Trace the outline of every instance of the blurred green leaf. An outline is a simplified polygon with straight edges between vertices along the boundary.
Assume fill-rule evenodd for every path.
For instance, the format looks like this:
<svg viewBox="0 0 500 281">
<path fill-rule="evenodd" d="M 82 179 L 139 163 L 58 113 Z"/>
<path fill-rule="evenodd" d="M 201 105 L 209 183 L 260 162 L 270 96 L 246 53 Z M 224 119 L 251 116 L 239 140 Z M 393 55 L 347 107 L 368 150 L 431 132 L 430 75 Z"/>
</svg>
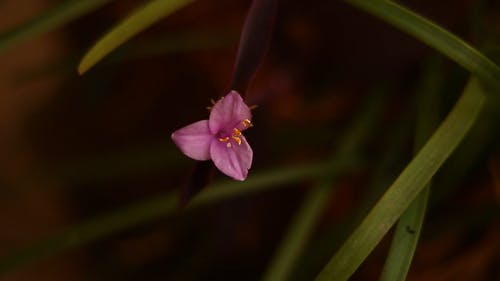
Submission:
<svg viewBox="0 0 500 281">
<path fill-rule="evenodd" d="M 295 269 L 289 280 L 310 280 L 321 270 L 323 265 L 329 260 L 332 252 L 339 248 L 342 243 L 368 213 L 371 208 L 381 196 L 392 181 L 396 178 L 400 168 L 404 165 L 405 149 L 406 144 L 411 140 L 410 135 L 409 125 L 415 112 L 409 108 L 406 108 L 410 105 L 404 105 L 398 118 L 394 120 L 383 120 L 385 121 L 382 127 L 387 131 L 383 136 L 378 135 L 378 139 L 382 139 L 381 144 L 374 149 L 379 151 L 368 160 L 365 167 L 371 167 L 368 185 L 363 193 L 356 208 L 336 223 L 329 224 L 311 240 L 310 244 L 297 263 L 301 265 Z M 394 81 L 388 84 L 387 92 L 392 95 L 394 91 L 393 86 Z M 373 130 L 377 131 L 382 126 L 373 126 Z M 411 99 L 406 102 L 413 105 L 414 101 Z M 373 143 L 370 147 L 373 152 Z M 414 130 L 411 130 L 412 138 Z"/>
<path fill-rule="evenodd" d="M 115 49 L 134 36 L 163 18 L 171 14 L 194 1 L 195 0 L 155 0 L 138 9 L 131 15 L 105 35 L 85 54 L 78 67 L 78 71 L 81 75 L 93 66 Z"/>
<path fill-rule="evenodd" d="M 327 203 L 335 189 L 333 185 L 342 170 L 340 166 L 336 166 L 340 169 L 333 170 L 327 175 L 320 179 L 316 187 L 308 192 L 302 204 L 290 224 L 289 228 L 286 232 L 284 237 L 269 265 L 269 266 L 262 279 L 266 281 L 275 281 L 288 280 L 292 273 L 295 265 L 305 248 L 309 238 L 312 233 L 317 222 L 327 206 Z M 385 99 L 384 98 L 387 93 L 387 87 L 383 85 L 376 88 L 373 94 L 367 98 L 349 129 L 343 136 L 332 156 L 337 161 L 350 163 L 349 159 L 358 153 L 362 146 L 366 144 L 370 136 L 373 132 L 376 124 L 380 119 Z"/>
<path fill-rule="evenodd" d="M 221 49 L 230 47 L 237 43 L 237 32 L 230 30 L 199 30 L 195 31 L 184 31 L 173 33 L 161 33 L 145 38 L 139 42 L 128 44 L 118 51 L 109 55 L 107 61 L 102 64 L 109 65 L 116 64 L 125 62 L 170 54 L 192 52 L 203 50 Z M 41 66 L 37 66 L 19 73 L 15 78 L 17 83 L 21 84 L 30 82 L 35 79 L 39 79 L 45 75 L 57 72 L 62 72 L 66 73 L 74 69 L 74 65 L 78 63 L 81 58 L 76 52 L 67 55 L 63 58 L 58 58 L 57 60 L 45 63 Z"/>
<path fill-rule="evenodd" d="M 416 247 L 418 243 L 427 207 L 430 188 L 430 182 L 420 193 L 400 218 L 396 228 L 389 252 L 380 279 L 382 281 L 404 281 L 410 267 Z M 421 87 L 418 94 L 419 95 L 415 141 L 415 154 L 421 148 L 432 132 L 439 123 L 439 91 L 442 83 L 441 60 L 433 59 L 428 64 L 425 70 L 424 76 Z"/>
<path fill-rule="evenodd" d="M 184 158 L 177 159 L 178 151 L 173 144 L 157 143 L 148 143 L 150 144 L 135 147 L 120 151 L 113 151 L 85 157 L 63 162 L 52 168 L 52 173 L 57 177 L 69 182 L 81 184 L 97 181 L 121 178 L 121 179 L 146 173 L 156 172 L 175 169 L 188 161 Z"/>
<path fill-rule="evenodd" d="M 270 263 L 269 267 L 262 280 L 267 281 L 280 281 L 288 280 L 296 263 L 307 243 L 309 238 L 313 231 L 316 224 L 324 210 L 333 192 L 334 188 L 328 181 L 319 184 L 307 193 L 300 208 L 293 218 L 284 238 L 278 248 L 276 253 Z"/>
<path fill-rule="evenodd" d="M 467 137 L 457 149 L 450 159 L 442 168 L 438 176 L 434 181 L 439 188 L 433 190 L 430 206 L 437 206 L 445 203 L 448 198 L 462 187 L 465 179 L 477 169 L 477 165 L 481 163 L 491 156 L 491 151 L 494 151 L 500 142 L 500 130 L 496 130 L 491 128 L 498 128 L 498 123 L 500 119 L 500 112 L 499 107 L 500 103 L 500 99 L 495 101 L 493 96 L 490 98 L 474 126 L 471 130 Z"/>
<path fill-rule="evenodd" d="M 434 48 L 457 63 L 461 65 L 484 82 L 496 87 L 496 89 L 500 89 L 500 68 L 494 63 L 480 52 L 468 44 L 458 37 L 427 19 L 391 1 L 383 0 L 345 0 L 346 2 L 382 19 L 392 25 L 413 36 L 428 45 Z"/>
<path fill-rule="evenodd" d="M 334 280 L 343 281 L 349 278 L 380 241 L 410 204 L 422 190 L 437 171 L 458 145 L 474 123 L 485 102 L 485 94 L 477 79 L 472 78 L 467 85 L 462 96 L 447 117 L 416 156 L 407 166 L 396 180 L 389 188 L 375 206 L 323 269 L 316 279 L 317 281 Z"/>
<path fill-rule="evenodd" d="M 33 19 L 25 24 L 7 32 L 0 34 L 0 52 L 22 41 L 42 33 L 52 30 L 80 17 L 91 12 L 114 0 L 74 0 L 65 2 L 55 7 L 41 15 Z"/>
<path fill-rule="evenodd" d="M 60 252 L 78 247 L 132 227 L 140 223 L 148 222 L 172 213 L 177 209 L 178 197 L 176 193 L 167 193 L 153 198 L 90 220 L 46 239 L 10 256 L 0 260 L 0 276 L 22 265 Z M 339 161 L 333 162 L 316 163 L 275 169 L 259 173 L 255 173 L 244 182 L 232 181 L 222 181 L 213 184 L 202 192 L 187 206 L 188 210 L 226 199 L 276 188 L 284 188 L 286 184 L 325 174 L 338 167 L 351 168 L 350 160 L 343 163 Z"/>
</svg>

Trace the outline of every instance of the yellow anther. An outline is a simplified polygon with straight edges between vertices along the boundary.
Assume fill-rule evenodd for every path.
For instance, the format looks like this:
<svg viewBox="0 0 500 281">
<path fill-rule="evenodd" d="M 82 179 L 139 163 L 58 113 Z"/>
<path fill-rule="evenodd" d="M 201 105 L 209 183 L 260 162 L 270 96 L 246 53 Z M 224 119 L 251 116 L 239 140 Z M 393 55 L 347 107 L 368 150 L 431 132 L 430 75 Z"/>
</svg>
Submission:
<svg viewBox="0 0 500 281">
<path fill-rule="evenodd" d="M 242 121 L 242 125 L 246 128 L 247 127 L 252 127 L 253 125 L 249 119 L 246 119 Z"/>
<path fill-rule="evenodd" d="M 232 139 L 239 145 L 241 145 L 242 142 L 240 137 L 234 136 L 232 136 Z"/>
<path fill-rule="evenodd" d="M 239 129 L 235 128 L 233 130 L 233 137 L 238 137 L 242 135 L 241 131 Z"/>
<path fill-rule="evenodd" d="M 242 141 L 241 136 L 242 138 L 242 133 L 238 128 L 234 128 L 231 137 L 226 137 L 217 139 L 221 142 L 226 143 L 228 144 L 226 144 L 228 148 L 231 147 L 231 143 L 230 140 L 232 140 L 239 145 L 241 145 Z"/>
</svg>

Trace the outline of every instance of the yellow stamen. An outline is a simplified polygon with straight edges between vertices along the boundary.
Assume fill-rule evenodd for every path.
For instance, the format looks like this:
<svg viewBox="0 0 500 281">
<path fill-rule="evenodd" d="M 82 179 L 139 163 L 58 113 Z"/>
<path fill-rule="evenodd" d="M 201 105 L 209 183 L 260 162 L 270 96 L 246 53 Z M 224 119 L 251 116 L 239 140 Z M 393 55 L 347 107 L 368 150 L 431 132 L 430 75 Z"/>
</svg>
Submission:
<svg viewBox="0 0 500 281">
<path fill-rule="evenodd" d="M 241 145 L 242 142 L 240 137 L 234 136 L 232 136 L 232 139 L 237 142 L 238 145 Z"/>
<path fill-rule="evenodd" d="M 217 139 L 221 142 L 228 143 L 226 144 L 228 148 L 231 147 L 231 143 L 230 140 L 232 140 L 239 145 L 241 145 L 242 141 L 241 136 L 242 138 L 242 132 L 237 128 L 233 128 L 233 132 L 231 136 L 232 137 L 227 137 Z M 244 124 L 250 124 L 248 119 L 246 119 L 245 121 L 244 119 Z M 250 125 L 246 125 L 248 126 Z"/>
<path fill-rule="evenodd" d="M 253 125 L 249 119 L 246 119 L 242 121 L 242 125 L 246 128 L 249 127 L 253 127 Z"/>
</svg>

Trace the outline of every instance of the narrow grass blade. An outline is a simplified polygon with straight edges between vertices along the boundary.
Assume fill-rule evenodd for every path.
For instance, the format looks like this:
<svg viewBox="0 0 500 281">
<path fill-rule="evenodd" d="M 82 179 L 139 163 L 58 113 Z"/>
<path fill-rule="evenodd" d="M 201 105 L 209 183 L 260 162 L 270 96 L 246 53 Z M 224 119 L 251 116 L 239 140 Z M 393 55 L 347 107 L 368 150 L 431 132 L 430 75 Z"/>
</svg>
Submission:
<svg viewBox="0 0 500 281">
<path fill-rule="evenodd" d="M 67 1 L 55 7 L 41 15 L 14 29 L 6 32 L 0 35 L 0 52 L 16 44 L 39 34 L 52 30 L 95 10 L 112 1 L 113 0 L 73 0 L 71 1 Z"/>
<path fill-rule="evenodd" d="M 206 30 L 202 31 L 184 31 L 176 33 L 161 33 L 157 34 L 153 37 L 145 38 L 139 42 L 135 42 L 123 47 L 119 52 L 115 52 L 109 55 L 106 62 L 102 62 L 107 66 L 135 60 L 139 60 L 159 56 L 164 56 L 170 54 L 194 52 L 203 50 L 224 49 L 228 48 L 236 43 L 237 37 L 235 32 L 231 30 L 225 30 L 219 31 L 213 30 Z M 15 82 L 19 84 L 23 84 L 55 72 L 68 73 L 74 69 L 75 64 L 78 64 L 81 58 L 79 53 L 72 53 L 62 58 L 22 72 L 15 77 Z"/>
<path fill-rule="evenodd" d="M 262 280 L 267 281 L 281 281 L 288 280 L 292 273 L 295 265 L 299 259 L 304 250 L 317 222 L 327 206 L 327 203 L 334 191 L 333 184 L 341 171 L 342 166 L 337 166 L 336 170 L 332 169 L 328 175 L 321 179 L 317 186 L 308 192 L 301 206 L 292 220 L 283 240 L 280 244 L 265 273 Z M 375 93 L 370 96 L 362 107 L 357 117 L 344 135 L 337 148 L 333 157 L 341 163 L 346 162 L 353 155 L 365 144 L 369 137 L 373 132 L 375 125 L 380 118 L 385 99 L 386 87 L 381 87 L 376 89 Z"/>
<path fill-rule="evenodd" d="M 343 281 L 349 278 L 380 241 L 410 204 L 422 190 L 437 171 L 458 145 L 475 121 L 485 103 L 485 94 L 477 79 L 472 78 L 467 85 L 463 94 L 447 117 L 416 156 L 403 171 L 361 223 L 318 275 L 315 281 L 323 281 L 330 280 Z"/>
<path fill-rule="evenodd" d="M 1 52 L 23 41 L 42 33 L 49 31 L 65 24 L 97 9 L 112 1 L 113 0 L 73 0 L 64 2 L 56 6 L 39 16 L 18 27 L 1 34 L 0 35 L 0 52 Z"/>
<path fill-rule="evenodd" d="M 296 263 L 307 243 L 313 231 L 316 224 L 324 210 L 333 192 L 333 185 L 325 181 L 308 192 L 300 208 L 297 213 L 293 218 L 286 235 L 278 248 L 276 253 L 271 262 L 268 269 L 264 275 L 262 281 L 283 281 L 288 280 Z"/>
<path fill-rule="evenodd" d="M 385 145 L 378 154 L 378 160 L 373 159 L 365 165 L 371 166 L 374 170 L 369 177 L 371 179 L 355 211 L 336 223 L 328 225 L 325 229 L 320 232 L 310 244 L 298 262 L 300 266 L 299 270 L 294 271 L 291 280 L 310 280 L 319 272 L 327 260 L 331 257 L 331 253 L 340 247 L 341 244 L 362 220 L 380 197 L 391 182 L 398 175 L 392 172 L 395 166 L 401 167 L 401 161 L 400 157 L 404 154 L 404 147 L 408 139 L 408 126 L 411 110 L 403 110 L 403 116 L 391 125 L 388 125 L 390 129 L 384 139 L 388 140 Z M 376 131 L 378 126 L 373 126 Z M 390 88 L 388 92 L 393 92 Z"/>
<path fill-rule="evenodd" d="M 96 218 L 57 234 L 12 255 L 0 260 L 0 276 L 5 274 L 24 264 L 64 251 L 72 249 L 109 236 L 115 233 L 131 228 L 138 224 L 148 222 L 163 216 L 171 214 L 177 210 L 178 195 L 174 193 L 167 193 L 154 198 Z M 350 169 L 349 163 L 336 163 L 326 162 L 322 163 L 310 164 L 281 168 L 255 174 L 244 182 L 228 181 L 218 182 L 202 192 L 188 205 L 186 209 L 191 209 L 219 201 L 275 188 L 284 188 L 285 184 L 323 175 L 334 169 L 336 165 Z"/>
<path fill-rule="evenodd" d="M 500 117 L 500 96 L 496 101 L 492 95 L 481 114 L 468 136 L 453 155 L 448 163 L 442 167 L 438 178 L 436 178 L 435 183 L 439 188 L 433 190 L 430 206 L 443 204 L 462 184 L 465 178 L 471 174 L 474 170 L 475 164 L 482 161 L 489 151 L 493 151 L 498 146 L 500 138 L 500 130 L 496 130 L 491 128 L 498 128 Z"/>
<path fill-rule="evenodd" d="M 430 190 L 430 182 L 422 191 L 403 214 L 398 222 L 388 255 L 380 279 L 382 281 L 403 281 L 405 280 L 413 258 L 414 253 L 417 246 L 425 216 Z M 415 141 L 415 154 L 421 148 L 439 122 L 439 91 L 442 79 L 439 59 L 429 62 L 419 95 Z"/>
<path fill-rule="evenodd" d="M 384 20 L 390 24 L 415 37 L 426 44 L 432 47 L 462 66 L 483 81 L 499 89 L 500 89 L 500 68 L 480 52 L 453 34 L 425 18 L 391 1 L 383 0 L 344 0 L 348 3 Z"/>
<path fill-rule="evenodd" d="M 145 29 L 149 27 L 161 19 L 171 14 L 194 1 L 195 0 L 154 0 L 141 8 L 140 8 L 122 22 L 116 26 L 99 40 L 84 56 L 78 67 L 78 71 L 81 75 L 84 73 L 112 51 L 125 42 Z"/>
</svg>

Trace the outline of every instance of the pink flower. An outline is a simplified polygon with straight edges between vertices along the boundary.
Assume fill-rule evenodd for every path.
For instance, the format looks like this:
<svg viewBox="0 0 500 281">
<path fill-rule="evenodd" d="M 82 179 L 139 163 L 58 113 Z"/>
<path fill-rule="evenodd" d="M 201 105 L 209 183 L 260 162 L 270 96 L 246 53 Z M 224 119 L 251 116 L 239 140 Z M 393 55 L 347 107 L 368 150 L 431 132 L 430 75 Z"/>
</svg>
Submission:
<svg viewBox="0 0 500 281">
<path fill-rule="evenodd" d="M 209 119 L 196 122 L 180 129 L 172 133 L 171 137 L 174 142 L 184 154 L 193 159 L 202 161 L 211 159 L 219 170 L 223 173 L 237 180 L 245 180 L 252 163 L 253 151 L 241 132 L 252 126 L 251 119 L 251 112 L 248 106 L 244 102 L 241 96 L 236 91 L 232 91 L 216 102 L 211 109 Z"/>
</svg>

